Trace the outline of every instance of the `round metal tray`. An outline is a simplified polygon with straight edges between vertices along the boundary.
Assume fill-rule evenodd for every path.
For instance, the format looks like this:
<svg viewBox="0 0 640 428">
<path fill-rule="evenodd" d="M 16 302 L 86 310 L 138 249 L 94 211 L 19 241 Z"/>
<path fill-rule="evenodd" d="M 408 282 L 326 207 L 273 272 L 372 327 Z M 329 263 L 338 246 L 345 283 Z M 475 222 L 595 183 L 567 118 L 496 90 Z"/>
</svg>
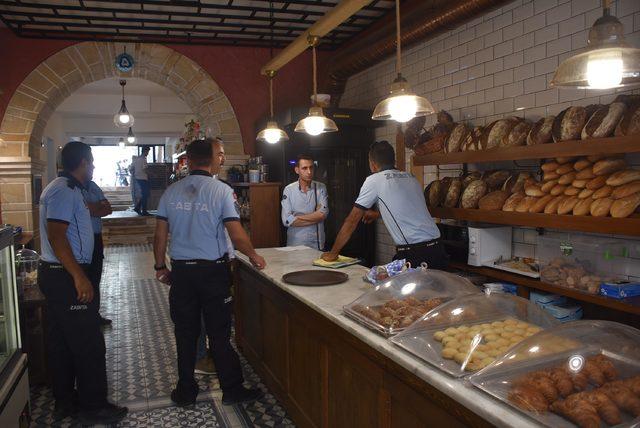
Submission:
<svg viewBox="0 0 640 428">
<path fill-rule="evenodd" d="M 346 273 L 330 270 L 303 270 L 288 273 L 282 276 L 282 280 L 287 284 L 303 286 L 324 286 L 340 284 L 347 281 L 349 277 Z"/>
</svg>

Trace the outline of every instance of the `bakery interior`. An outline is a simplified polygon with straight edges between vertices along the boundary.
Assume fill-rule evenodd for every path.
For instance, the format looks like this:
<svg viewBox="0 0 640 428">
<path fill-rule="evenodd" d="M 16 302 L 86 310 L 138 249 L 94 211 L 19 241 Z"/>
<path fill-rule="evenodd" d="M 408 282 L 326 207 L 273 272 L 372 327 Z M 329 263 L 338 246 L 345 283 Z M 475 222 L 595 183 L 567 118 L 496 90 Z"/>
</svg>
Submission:
<svg viewBox="0 0 640 428">
<path fill-rule="evenodd" d="M 60 153 L 69 140 L 92 146 L 98 183 L 114 212 L 102 219 L 105 253 L 100 313 L 114 322 L 104 329 L 109 400 L 130 409 L 120 426 L 358 426 L 630 427 L 640 425 L 640 0 L 332 0 L 328 1 L 2 0 L 0 10 L 0 224 L 0 427 L 80 426 L 71 418 L 55 419 L 47 354 L 47 303 L 38 286 L 40 193 L 61 170 Z M 234 345 L 240 354 L 246 382 L 265 392 L 260 401 L 224 406 L 217 375 L 197 375 L 201 392 L 193 409 L 176 408 L 169 396 L 177 375 L 176 352 L 166 286 L 155 280 L 153 250 L 156 217 L 137 215 L 135 181 L 127 166 L 148 147 L 149 213 L 154 214 L 164 190 L 188 175 L 186 149 L 190 141 L 215 137 L 222 139 L 227 158 L 219 174 L 233 189 L 242 226 L 268 267 L 260 271 L 239 251 L 233 261 Z M 394 146 L 397 169 L 415 175 L 450 261 L 445 271 L 393 261 L 397 245 L 382 219 L 358 226 L 335 264 L 323 261 L 319 249 L 289 245 L 280 212 L 284 187 L 299 180 L 294 169 L 298 155 L 311 155 L 315 166 L 314 180 L 326 184 L 330 212 L 323 225 L 329 250 L 369 174 L 369 145 L 382 139 Z M 117 123 L 123 107 L 131 118 L 128 124 Z"/>
</svg>

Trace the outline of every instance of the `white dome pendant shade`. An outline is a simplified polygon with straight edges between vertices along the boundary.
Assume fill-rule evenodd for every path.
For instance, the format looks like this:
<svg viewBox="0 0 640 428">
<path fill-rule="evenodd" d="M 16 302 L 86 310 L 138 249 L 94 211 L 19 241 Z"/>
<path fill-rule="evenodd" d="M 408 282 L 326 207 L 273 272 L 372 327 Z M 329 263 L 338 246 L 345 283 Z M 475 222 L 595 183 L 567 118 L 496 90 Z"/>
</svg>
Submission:
<svg viewBox="0 0 640 428">
<path fill-rule="evenodd" d="M 412 92 L 409 84 L 405 78 L 401 75 L 401 48 L 400 25 L 400 9 L 399 0 L 396 0 L 395 4 L 396 8 L 396 66 L 397 76 L 392 84 L 389 96 L 377 104 L 372 115 L 372 120 L 394 120 L 398 122 L 403 123 L 408 121 L 415 117 L 424 116 L 435 113 L 435 109 L 427 99 L 419 96 Z"/>
<path fill-rule="evenodd" d="M 258 133 L 257 138 L 258 141 L 263 141 L 269 144 L 275 144 L 281 141 L 287 141 L 290 139 L 284 130 L 280 129 L 277 123 L 274 119 L 273 96 L 273 79 L 276 73 L 275 71 L 268 71 L 269 82 L 270 104 L 270 119 L 267 123 L 266 127 Z"/>
<path fill-rule="evenodd" d="M 308 116 L 298 122 L 295 128 L 295 132 L 304 132 L 311 136 L 316 136 L 325 133 L 338 131 L 338 128 L 334 121 L 324 116 L 323 109 L 319 105 L 313 105 L 309 110 Z M 317 104 L 317 70 L 316 47 L 318 43 L 318 37 L 314 36 L 309 36 L 309 43 L 312 48 L 313 70 L 313 103 Z"/>
<path fill-rule="evenodd" d="M 625 42 L 623 24 L 614 16 L 610 15 L 609 0 L 604 0 L 603 5 L 603 16 L 596 21 L 590 30 L 587 42 L 588 46 L 585 52 L 575 55 L 562 62 L 557 69 L 551 82 L 551 86 L 585 89 L 606 89 L 632 85 L 640 83 L 640 49 L 631 47 Z"/>
<path fill-rule="evenodd" d="M 128 110 L 126 106 L 125 98 L 124 93 L 124 88 L 126 84 L 126 80 L 120 80 L 120 84 L 122 88 L 122 97 L 121 106 L 118 112 L 114 116 L 114 123 L 117 127 L 122 128 L 129 128 L 133 126 L 134 122 L 134 118 L 132 114 Z"/>
</svg>

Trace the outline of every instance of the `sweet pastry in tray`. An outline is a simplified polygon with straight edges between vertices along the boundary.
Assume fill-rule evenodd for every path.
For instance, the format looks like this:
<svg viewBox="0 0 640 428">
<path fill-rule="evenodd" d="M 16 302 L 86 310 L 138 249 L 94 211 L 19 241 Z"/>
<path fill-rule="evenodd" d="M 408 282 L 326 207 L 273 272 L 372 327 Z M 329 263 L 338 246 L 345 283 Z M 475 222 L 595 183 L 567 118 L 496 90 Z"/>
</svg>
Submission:
<svg viewBox="0 0 640 428">
<path fill-rule="evenodd" d="M 393 299 L 382 305 L 368 307 L 360 305 L 353 306 L 353 310 L 374 322 L 388 328 L 403 328 L 407 327 L 432 309 L 444 303 L 444 300 L 440 298 L 433 298 L 422 301 L 412 297 L 401 300 L 397 299 Z"/>
</svg>

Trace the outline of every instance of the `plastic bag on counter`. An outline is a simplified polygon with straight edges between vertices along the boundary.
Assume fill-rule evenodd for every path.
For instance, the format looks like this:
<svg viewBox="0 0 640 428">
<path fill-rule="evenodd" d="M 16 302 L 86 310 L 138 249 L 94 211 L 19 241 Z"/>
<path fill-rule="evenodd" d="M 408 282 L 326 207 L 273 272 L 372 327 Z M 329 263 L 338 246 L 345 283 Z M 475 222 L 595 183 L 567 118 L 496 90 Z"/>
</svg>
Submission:
<svg viewBox="0 0 640 428">
<path fill-rule="evenodd" d="M 375 266 L 372 267 L 363 279 L 367 282 L 371 283 L 375 285 L 403 272 L 410 272 L 427 269 L 426 263 L 422 263 L 420 267 L 412 268 L 410 263 L 405 261 L 407 259 L 397 259 L 385 265 Z"/>
</svg>

